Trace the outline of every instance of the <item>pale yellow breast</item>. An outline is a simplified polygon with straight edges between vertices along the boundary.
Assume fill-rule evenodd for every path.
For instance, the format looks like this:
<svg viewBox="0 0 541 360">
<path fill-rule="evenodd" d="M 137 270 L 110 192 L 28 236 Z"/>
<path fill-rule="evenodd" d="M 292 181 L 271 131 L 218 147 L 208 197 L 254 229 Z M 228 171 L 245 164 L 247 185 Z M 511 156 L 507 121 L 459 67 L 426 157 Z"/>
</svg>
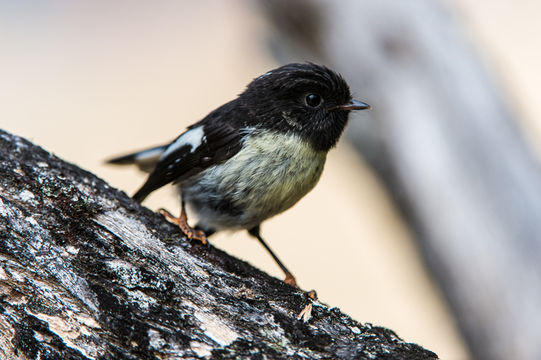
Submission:
<svg viewBox="0 0 541 360">
<path fill-rule="evenodd" d="M 184 198 L 192 211 L 196 214 L 203 227 L 215 229 L 228 229 L 251 228 L 265 220 L 291 207 L 315 186 L 321 176 L 327 153 L 315 151 L 309 143 L 293 135 L 279 134 L 256 130 L 246 139 L 242 150 L 224 163 L 212 167 L 182 184 Z"/>
<path fill-rule="evenodd" d="M 246 217 L 268 218 L 277 214 L 291 207 L 312 189 L 317 184 L 323 169 L 326 157 L 326 152 L 315 151 L 309 143 L 300 139 L 294 135 L 274 134 L 266 132 L 250 137 L 241 151 L 227 164 L 236 166 L 235 171 L 230 172 L 237 182 L 234 187 L 238 192 L 237 203 L 245 207 Z M 246 221 L 252 221 L 247 218 Z"/>
</svg>

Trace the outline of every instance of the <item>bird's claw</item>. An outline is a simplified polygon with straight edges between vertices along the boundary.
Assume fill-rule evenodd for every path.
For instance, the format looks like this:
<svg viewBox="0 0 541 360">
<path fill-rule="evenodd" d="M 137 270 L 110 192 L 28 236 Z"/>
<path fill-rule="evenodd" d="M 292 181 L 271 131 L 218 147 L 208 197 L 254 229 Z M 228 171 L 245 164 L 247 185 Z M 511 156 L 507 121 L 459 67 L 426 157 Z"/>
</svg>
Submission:
<svg viewBox="0 0 541 360">
<path fill-rule="evenodd" d="M 305 292 L 305 295 L 312 300 L 316 300 L 318 299 L 317 292 L 315 290 L 311 290 L 307 292 Z"/>
<path fill-rule="evenodd" d="M 163 209 L 159 209 L 159 213 L 168 221 L 174 224 L 176 224 L 188 239 L 189 240 L 196 240 L 200 241 L 204 245 L 208 245 L 208 241 L 204 232 L 205 231 L 193 229 L 187 222 L 187 218 L 186 215 L 183 211 L 180 216 L 176 217 L 166 210 L 162 208 Z"/>
<path fill-rule="evenodd" d="M 187 229 L 181 228 L 181 229 L 190 241 L 191 240 L 196 240 L 200 241 L 203 245 L 209 245 L 206 235 L 203 230 L 197 230 L 190 227 L 186 228 Z"/>
<path fill-rule="evenodd" d="M 290 273 L 287 273 L 285 278 L 284 281 L 283 279 L 284 283 L 294 286 L 294 287 L 298 287 L 295 277 Z"/>
</svg>

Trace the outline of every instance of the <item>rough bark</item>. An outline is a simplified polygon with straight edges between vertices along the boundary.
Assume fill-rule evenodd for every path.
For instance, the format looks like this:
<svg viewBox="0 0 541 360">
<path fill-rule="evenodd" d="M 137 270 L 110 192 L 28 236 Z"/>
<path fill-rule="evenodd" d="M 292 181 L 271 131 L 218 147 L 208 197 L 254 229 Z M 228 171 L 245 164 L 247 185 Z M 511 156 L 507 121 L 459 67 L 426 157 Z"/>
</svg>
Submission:
<svg viewBox="0 0 541 360">
<path fill-rule="evenodd" d="M 231 359 L 235 358 L 386 359 L 435 359 L 436 355 L 414 344 L 404 342 L 390 330 L 356 322 L 340 311 L 315 301 L 310 319 L 306 322 L 297 318 L 302 309 L 311 302 L 302 292 L 214 248 L 187 241 L 174 226 L 91 174 L 63 161 L 21 138 L 0 132 L 0 359 L 158 359 L 191 358 Z"/>
<path fill-rule="evenodd" d="M 275 31 L 272 48 L 282 61 L 317 59 L 342 72 L 350 84 L 356 96 L 372 105 L 371 119 L 351 120 L 347 135 L 380 176 L 411 226 L 424 252 L 425 258 L 444 292 L 475 357 L 479 359 L 541 359 L 541 272 L 538 267 L 541 262 L 541 171 L 539 163 L 517 128 L 517 123 L 496 86 L 449 11 L 439 1 L 415 0 L 400 3 L 390 0 L 346 0 L 339 2 L 327 0 L 296 1 L 293 7 L 290 1 L 261 1 Z"/>
</svg>

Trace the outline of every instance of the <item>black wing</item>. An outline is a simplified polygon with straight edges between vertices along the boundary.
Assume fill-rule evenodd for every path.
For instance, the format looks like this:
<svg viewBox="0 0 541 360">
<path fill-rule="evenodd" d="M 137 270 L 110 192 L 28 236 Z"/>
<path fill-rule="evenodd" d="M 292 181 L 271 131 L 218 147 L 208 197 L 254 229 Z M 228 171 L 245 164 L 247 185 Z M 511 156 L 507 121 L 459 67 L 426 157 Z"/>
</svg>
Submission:
<svg viewBox="0 0 541 360">
<path fill-rule="evenodd" d="M 145 183 L 133 196 L 136 201 L 141 202 L 153 191 L 171 182 L 180 182 L 194 175 L 211 166 L 225 161 L 235 155 L 241 148 L 245 134 L 241 130 L 238 119 L 231 119 L 231 113 L 225 106 L 214 111 L 201 121 L 190 126 L 187 131 L 182 134 L 169 145 Z M 229 118 L 231 121 L 222 121 Z"/>
</svg>

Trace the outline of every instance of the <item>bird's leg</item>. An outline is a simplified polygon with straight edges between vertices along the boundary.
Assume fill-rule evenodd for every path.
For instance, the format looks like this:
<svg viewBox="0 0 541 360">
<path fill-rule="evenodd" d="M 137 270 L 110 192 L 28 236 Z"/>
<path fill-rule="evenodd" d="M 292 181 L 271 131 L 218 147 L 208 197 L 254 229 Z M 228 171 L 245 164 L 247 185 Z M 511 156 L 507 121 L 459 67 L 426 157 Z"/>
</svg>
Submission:
<svg viewBox="0 0 541 360">
<path fill-rule="evenodd" d="M 260 234 L 260 226 L 258 225 L 253 228 L 248 230 L 249 234 L 255 237 L 262 245 L 268 252 L 284 273 L 285 277 L 284 282 L 288 284 L 293 286 L 298 287 L 296 283 L 295 277 L 293 275 L 285 266 L 274 253 L 266 243 L 263 239 Z"/>
<path fill-rule="evenodd" d="M 178 218 L 172 215 L 171 213 L 164 209 L 160 209 L 159 212 L 167 220 L 172 223 L 176 224 L 189 240 L 195 239 L 201 241 L 204 245 L 208 244 L 207 238 L 204 231 L 192 228 L 187 221 L 187 217 L 185 209 L 185 204 L 182 200 L 181 214 Z"/>
<path fill-rule="evenodd" d="M 259 225 L 247 231 L 253 236 L 258 239 L 258 240 L 269 253 L 278 265 L 286 275 L 284 282 L 293 286 L 298 287 L 295 278 L 292 274 L 278 258 L 273 252 L 263 239 L 260 234 L 260 227 Z M 315 290 L 309 291 L 303 291 L 308 303 L 300 312 L 297 318 L 305 322 L 309 321 L 312 315 L 313 302 L 318 300 L 317 294 Z"/>
</svg>

